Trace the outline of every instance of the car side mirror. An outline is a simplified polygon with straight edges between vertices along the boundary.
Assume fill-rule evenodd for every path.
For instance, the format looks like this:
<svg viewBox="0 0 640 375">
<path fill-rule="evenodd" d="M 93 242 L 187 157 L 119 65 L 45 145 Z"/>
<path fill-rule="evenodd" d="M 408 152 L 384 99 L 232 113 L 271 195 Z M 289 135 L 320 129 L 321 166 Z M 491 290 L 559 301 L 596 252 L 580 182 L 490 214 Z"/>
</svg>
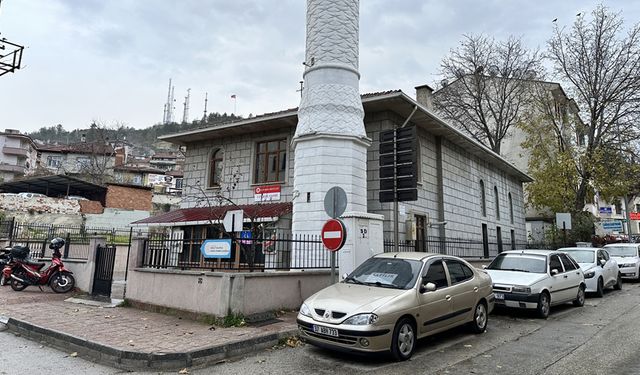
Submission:
<svg viewBox="0 0 640 375">
<path fill-rule="evenodd" d="M 482 265 L 482 269 L 487 269 L 488 267 L 488 265 Z"/>
<path fill-rule="evenodd" d="M 348 274 L 346 273 L 345 273 L 341 276 L 342 280 L 343 280 L 347 278 Z"/>
<path fill-rule="evenodd" d="M 432 292 L 436 290 L 437 288 L 437 287 L 434 283 L 430 282 L 428 282 L 422 284 L 420 290 L 421 293 Z"/>
<path fill-rule="evenodd" d="M 604 259 L 600 259 L 599 262 L 602 267 L 604 267 L 606 263 L 606 260 Z"/>
<path fill-rule="evenodd" d="M 559 273 L 558 269 L 552 269 L 550 273 L 552 275 L 550 276 L 554 276 L 557 275 Z"/>
</svg>

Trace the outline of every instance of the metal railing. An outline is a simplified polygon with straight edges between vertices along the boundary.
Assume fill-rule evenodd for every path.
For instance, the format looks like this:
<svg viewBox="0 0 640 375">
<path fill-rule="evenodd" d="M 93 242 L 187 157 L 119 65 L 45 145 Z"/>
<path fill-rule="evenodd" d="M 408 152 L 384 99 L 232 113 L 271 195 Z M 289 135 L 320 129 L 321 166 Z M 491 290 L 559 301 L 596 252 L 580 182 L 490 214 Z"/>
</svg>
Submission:
<svg viewBox="0 0 640 375">
<path fill-rule="evenodd" d="M 263 239 L 231 239 L 231 248 L 229 254 L 223 258 L 205 258 L 201 251 L 201 247 L 206 238 L 182 238 L 174 234 L 153 234 L 145 241 L 143 257 L 143 267 L 149 268 L 186 270 L 193 269 L 204 269 L 212 271 L 257 271 L 303 269 L 331 269 L 330 254 L 325 248 L 319 236 L 279 234 Z"/>
<path fill-rule="evenodd" d="M 421 241 L 411 240 L 404 241 L 398 244 L 398 251 L 417 251 L 437 253 L 456 256 L 464 258 L 491 258 L 503 251 L 515 249 L 556 249 L 561 247 L 575 246 L 575 244 L 569 243 L 540 243 L 518 242 L 505 241 L 501 242 L 484 242 L 481 238 L 475 239 L 451 238 L 442 238 L 435 236 L 430 236 Z M 384 240 L 384 252 L 394 252 L 395 248 L 393 240 Z"/>
<path fill-rule="evenodd" d="M 31 258 L 47 258 L 51 256 L 51 251 L 48 247 L 50 240 L 56 237 L 63 237 L 66 242 L 63 252 L 63 258 L 80 259 L 88 259 L 89 251 L 89 239 L 93 236 L 100 236 L 105 237 L 108 245 L 123 245 L 130 246 L 132 237 L 134 234 L 131 228 L 88 227 L 83 225 L 60 225 L 36 223 L 17 223 L 13 219 L 0 221 L 0 237 L 8 241 L 8 246 L 20 245 L 29 247 Z"/>
</svg>

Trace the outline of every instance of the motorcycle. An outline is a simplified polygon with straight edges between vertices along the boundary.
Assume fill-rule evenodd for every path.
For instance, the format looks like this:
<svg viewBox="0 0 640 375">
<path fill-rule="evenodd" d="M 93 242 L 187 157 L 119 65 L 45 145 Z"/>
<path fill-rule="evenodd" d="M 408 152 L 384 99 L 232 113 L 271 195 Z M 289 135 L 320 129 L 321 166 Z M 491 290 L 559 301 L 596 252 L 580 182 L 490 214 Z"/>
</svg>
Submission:
<svg viewBox="0 0 640 375">
<path fill-rule="evenodd" d="M 50 243 L 49 248 L 53 250 L 52 261 L 51 265 L 42 271 L 45 263 L 29 261 L 27 257 L 30 249 L 20 246 L 13 246 L 11 255 L 15 264 L 11 268 L 11 288 L 16 291 L 22 291 L 30 285 L 38 285 L 42 291 L 41 285 L 49 285 L 55 293 L 65 293 L 74 289 L 75 285 L 75 279 L 71 271 L 67 270 L 62 262 L 60 249 L 64 246 L 65 242 L 63 238 L 54 238 Z"/>
<path fill-rule="evenodd" d="M 10 277 L 12 264 L 12 258 L 10 254 L 11 247 L 0 250 L 0 286 L 4 286 L 9 284 Z"/>
</svg>

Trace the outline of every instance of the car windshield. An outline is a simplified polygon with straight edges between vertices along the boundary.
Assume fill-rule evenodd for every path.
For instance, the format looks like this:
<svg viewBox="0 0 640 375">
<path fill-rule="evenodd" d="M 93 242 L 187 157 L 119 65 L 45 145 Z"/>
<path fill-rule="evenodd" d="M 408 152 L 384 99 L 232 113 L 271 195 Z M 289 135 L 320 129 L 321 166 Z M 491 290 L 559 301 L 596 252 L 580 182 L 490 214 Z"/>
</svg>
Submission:
<svg viewBox="0 0 640 375">
<path fill-rule="evenodd" d="M 605 249 L 608 251 L 611 256 L 626 257 L 631 257 L 636 256 L 638 255 L 638 251 L 637 246 L 607 246 Z"/>
<path fill-rule="evenodd" d="M 362 264 L 347 277 L 344 282 L 349 283 L 362 284 L 380 287 L 403 289 L 409 289 L 413 287 L 422 267 L 422 262 L 417 260 L 413 260 L 393 258 L 370 258 Z"/>
<path fill-rule="evenodd" d="M 522 254 L 500 254 L 491 262 L 487 269 L 510 271 L 528 272 L 535 273 L 546 273 L 546 257 L 542 255 Z"/>
<path fill-rule="evenodd" d="M 595 251 L 589 250 L 573 250 L 561 249 L 560 251 L 567 253 L 572 257 L 579 263 L 594 263 L 595 261 Z"/>
</svg>

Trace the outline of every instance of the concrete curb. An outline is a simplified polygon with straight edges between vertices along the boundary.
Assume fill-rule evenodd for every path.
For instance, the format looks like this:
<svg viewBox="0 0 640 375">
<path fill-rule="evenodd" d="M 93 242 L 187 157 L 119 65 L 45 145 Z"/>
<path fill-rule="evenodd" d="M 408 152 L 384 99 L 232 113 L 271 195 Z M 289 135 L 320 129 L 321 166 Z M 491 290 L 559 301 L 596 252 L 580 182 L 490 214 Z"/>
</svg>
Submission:
<svg viewBox="0 0 640 375">
<path fill-rule="evenodd" d="M 147 370 L 151 369 L 166 370 L 173 370 L 216 363 L 224 359 L 253 353 L 278 344 L 280 340 L 297 334 L 297 329 L 292 329 L 276 333 L 265 334 L 248 339 L 233 342 L 185 352 L 140 352 L 123 350 L 87 340 L 82 338 L 35 325 L 25 321 L 12 318 L 9 318 L 6 327 L 11 331 L 33 340 L 45 343 L 69 353 L 77 352 L 80 357 L 99 363 L 126 370 Z"/>
</svg>

